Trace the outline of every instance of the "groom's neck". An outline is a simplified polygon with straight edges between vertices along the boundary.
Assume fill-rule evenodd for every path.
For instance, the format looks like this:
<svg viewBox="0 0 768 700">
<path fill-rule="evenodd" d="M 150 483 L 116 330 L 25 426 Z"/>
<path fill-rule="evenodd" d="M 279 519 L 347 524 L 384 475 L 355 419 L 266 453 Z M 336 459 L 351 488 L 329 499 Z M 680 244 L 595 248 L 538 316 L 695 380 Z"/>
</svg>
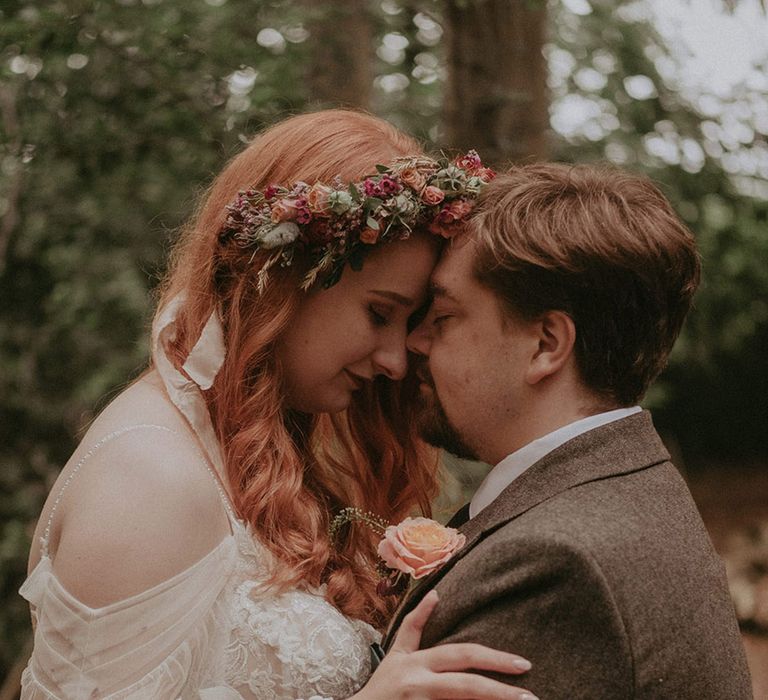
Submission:
<svg viewBox="0 0 768 700">
<path fill-rule="evenodd" d="M 574 422 L 593 415 L 620 407 L 607 402 L 580 385 L 569 386 L 538 387 L 532 392 L 528 402 L 510 419 L 510 423 L 492 463 L 497 463 L 505 457 L 532 442 Z"/>
</svg>

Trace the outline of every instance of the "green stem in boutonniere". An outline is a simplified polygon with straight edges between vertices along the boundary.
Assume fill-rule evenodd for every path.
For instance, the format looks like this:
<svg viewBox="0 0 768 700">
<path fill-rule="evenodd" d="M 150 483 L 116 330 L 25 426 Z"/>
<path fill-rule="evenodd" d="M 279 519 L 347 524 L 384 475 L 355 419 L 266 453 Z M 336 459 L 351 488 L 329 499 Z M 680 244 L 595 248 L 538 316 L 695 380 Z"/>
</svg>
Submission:
<svg viewBox="0 0 768 700">
<path fill-rule="evenodd" d="M 376 533 L 380 535 L 384 534 L 387 528 L 388 524 L 385 520 L 370 512 L 365 512 L 358 508 L 354 507 L 346 507 L 339 512 L 331 522 L 328 532 L 331 545 L 335 544 L 338 534 L 343 526 L 350 523 L 358 522 L 365 525 L 370 528 Z"/>
</svg>

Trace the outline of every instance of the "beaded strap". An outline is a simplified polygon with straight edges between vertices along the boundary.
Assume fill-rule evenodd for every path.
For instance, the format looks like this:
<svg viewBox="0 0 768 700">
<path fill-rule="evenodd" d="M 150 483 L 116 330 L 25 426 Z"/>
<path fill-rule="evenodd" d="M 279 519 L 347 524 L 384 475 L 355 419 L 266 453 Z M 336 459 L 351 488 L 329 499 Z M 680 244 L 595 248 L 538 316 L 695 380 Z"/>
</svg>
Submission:
<svg viewBox="0 0 768 700">
<path fill-rule="evenodd" d="M 56 511 L 65 491 L 86 461 L 102 446 L 108 442 L 126 433 L 141 429 L 157 429 L 173 435 L 178 435 L 178 433 L 164 426 L 153 424 L 138 424 L 111 432 L 93 445 L 82 457 L 65 480 L 54 501 L 45 529 L 41 538 L 41 550 L 43 557 L 49 558 L 49 545 L 51 526 Z M 193 445 L 193 449 L 197 452 L 213 480 L 226 511 L 231 521 L 236 519 L 227 495 L 221 485 L 219 479 L 211 468 L 198 448 Z"/>
</svg>

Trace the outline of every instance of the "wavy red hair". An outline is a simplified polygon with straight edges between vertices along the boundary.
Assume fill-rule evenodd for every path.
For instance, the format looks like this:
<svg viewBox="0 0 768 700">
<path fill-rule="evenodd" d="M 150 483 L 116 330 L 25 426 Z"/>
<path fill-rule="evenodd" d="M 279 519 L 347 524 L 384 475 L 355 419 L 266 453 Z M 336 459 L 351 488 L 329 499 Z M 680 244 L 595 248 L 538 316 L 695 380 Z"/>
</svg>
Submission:
<svg viewBox="0 0 768 700">
<path fill-rule="evenodd" d="M 215 179 L 172 254 L 170 267 L 162 290 L 159 309 L 181 292 L 187 300 L 178 320 L 177 340 L 171 355 L 180 367 L 214 308 L 219 306 L 228 354 L 212 388 L 204 394 L 224 453 L 228 479 L 239 516 L 251 523 L 256 534 L 280 562 L 271 582 L 283 589 L 303 583 L 312 586 L 327 584 L 326 598 L 347 615 L 382 627 L 391 611 L 393 601 L 376 596 L 376 535 L 360 525 L 345 528 L 334 547 L 329 543 L 328 528 L 333 515 L 345 506 L 356 506 L 394 523 L 417 509 L 427 516 L 436 490 L 437 454 L 418 439 L 411 413 L 416 383 L 412 375 L 397 383 L 379 377 L 367 391 L 356 394 L 352 405 L 340 415 L 294 415 L 284 406 L 280 366 L 274 353 L 275 343 L 291 321 L 302 294 L 298 285 L 303 272 L 301 263 L 285 269 L 273 269 L 264 294 L 255 289 L 259 260 L 235 245 L 219 243 L 218 234 L 225 217 L 225 208 L 241 189 L 301 181 L 357 180 L 373 171 L 376 163 L 389 163 L 399 156 L 423 153 L 418 143 L 381 119 L 360 112 L 330 110 L 291 117 L 259 134 Z"/>
</svg>

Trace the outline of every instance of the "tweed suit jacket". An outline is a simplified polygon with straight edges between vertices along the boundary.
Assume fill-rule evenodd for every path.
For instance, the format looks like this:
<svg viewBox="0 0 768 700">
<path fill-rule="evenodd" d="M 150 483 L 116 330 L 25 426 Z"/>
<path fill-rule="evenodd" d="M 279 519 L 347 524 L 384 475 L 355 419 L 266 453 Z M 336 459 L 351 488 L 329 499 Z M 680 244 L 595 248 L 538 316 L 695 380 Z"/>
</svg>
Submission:
<svg viewBox="0 0 768 700">
<path fill-rule="evenodd" d="M 498 677 L 531 690 L 542 700 L 603 699 L 740 700 L 752 697 L 750 678 L 721 560 L 716 555 L 688 490 L 653 427 L 649 413 L 644 411 L 579 435 L 542 458 L 505 489 L 496 500 L 461 528 L 468 542 L 442 569 L 417 583 L 397 611 L 384 642 L 388 647 L 403 617 L 435 586 L 441 597 L 423 632 L 422 648 L 452 642 L 477 642 L 523 655 L 533 663 L 532 671 L 520 676 Z"/>
</svg>

